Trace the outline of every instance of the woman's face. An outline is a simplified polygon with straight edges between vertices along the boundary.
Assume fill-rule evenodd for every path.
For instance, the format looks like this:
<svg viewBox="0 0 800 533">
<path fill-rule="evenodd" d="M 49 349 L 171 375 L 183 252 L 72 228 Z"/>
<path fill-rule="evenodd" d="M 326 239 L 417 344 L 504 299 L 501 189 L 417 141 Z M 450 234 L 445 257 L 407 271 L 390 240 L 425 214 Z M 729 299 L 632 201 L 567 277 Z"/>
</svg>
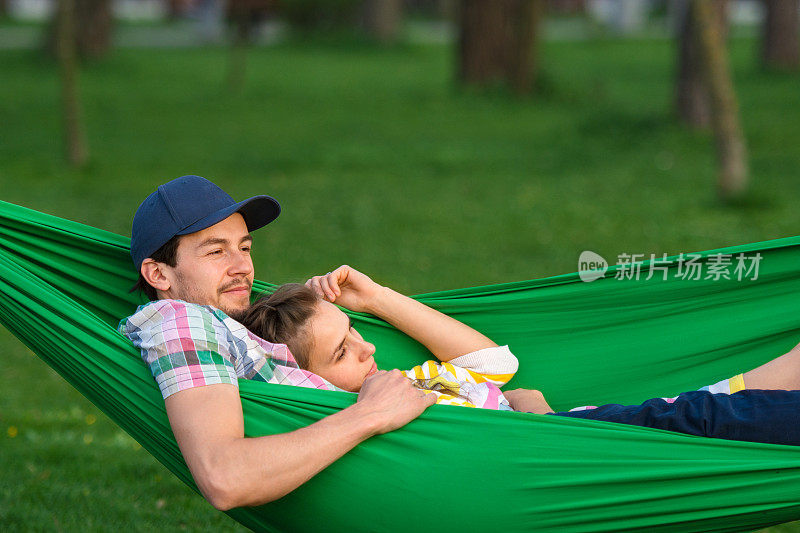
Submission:
<svg viewBox="0 0 800 533">
<path fill-rule="evenodd" d="M 312 339 L 308 370 L 322 377 L 341 389 L 358 393 L 366 377 L 378 372 L 373 355 L 375 351 L 374 345 L 365 341 L 352 326 L 349 317 L 333 304 L 326 301 L 320 301 L 314 314 L 308 322 L 309 333 Z"/>
</svg>

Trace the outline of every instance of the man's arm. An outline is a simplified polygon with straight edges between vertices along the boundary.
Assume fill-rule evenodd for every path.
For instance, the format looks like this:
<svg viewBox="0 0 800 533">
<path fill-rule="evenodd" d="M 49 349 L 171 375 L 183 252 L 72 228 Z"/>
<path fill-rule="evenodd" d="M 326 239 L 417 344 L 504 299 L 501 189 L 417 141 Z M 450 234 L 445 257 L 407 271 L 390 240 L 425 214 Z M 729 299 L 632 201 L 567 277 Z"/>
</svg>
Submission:
<svg viewBox="0 0 800 533">
<path fill-rule="evenodd" d="M 365 382 L 356 404 L 311 425 L 288 433 L 254 438 L 244 438 L 243 413 L 237 387 L 228 383 L 191 388 L 171 395 L 165 401 L 167 413 L 179 447 L 199 489 L 208 501 L 218 510 L 227 510 L 234 507 L 260 505 L 282 497 L 307 481 L 358 444 L 372 436 L 399 428 L 418 416 L 435 401 L 434 395 L 423 395 L 398 371 L 377 373 Z"/>
<path fill-rule="evenodd" d="M 332 302 L 355 311 L 368 312 L 383 319 L 422 344 L 441 361 L 448 361 L 453 358 L 479 350 L 498 346 L 491 339 L 467 325 L 462 323 L 419 302 L 376 283 L 364 274 L 348 266 L 344 265 L 323 276 L 315 276 L 305 283 L 321 296 Z"/>
</svg>

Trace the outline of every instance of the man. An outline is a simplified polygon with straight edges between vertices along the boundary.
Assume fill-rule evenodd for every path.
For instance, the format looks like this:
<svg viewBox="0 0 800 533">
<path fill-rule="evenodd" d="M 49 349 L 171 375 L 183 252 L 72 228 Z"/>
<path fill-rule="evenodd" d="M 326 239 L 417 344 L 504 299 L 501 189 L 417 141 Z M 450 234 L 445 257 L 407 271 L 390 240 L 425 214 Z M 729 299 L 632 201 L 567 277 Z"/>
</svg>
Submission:
<svg viewBox="0 0 800 533">
<path fill-rule="evenodd" d="M 364 382 L 356 404 L 311 425 L 290 433 L 245 439 L 237 382 L 239 378 L 333 388 L 321 378 L 298 368 L 287 348 L 258 339 L 234 319 L 248 307 L 253 277 L 250 233 L 274 220 L 281 211 L 276 200 L 262 195 L 238 203 L 213 183 L 196 176 L 184 176 L 161 186 L 142 203 L 134 217 L 131 254 L 140 276 L 137 284 L 152 300 L 120 324 L 120 331 L 139 347 L 164 396 L 167 414 L 180 449 L 201 493 L 219 510 L 265 503 L 289 493 L 369 436 L 391 431 L 408 423 L 435 401 L 434 395 L 424 395 L 397 371 L 376 373 Z M 800 391 L 743 391 L 736 394 L 685 393 L 673 402 L 657 399 L 638 406 L 605 406 L 591 410 L 554 414 L 633 424 L 716 437 L 800 444 Z M 744 375 L 747 388 L 795 388 L 800 382 L 800 347 Z M 515 410 L 539 413 L 552 413 L 540 392 L 521 389 L 504 393 Z M 331 273 L 310 279 L 308 284 L 319 294 L 334 302 L 343 269 Z"/>
<path fill-rule="evenodd" d="M 179 447 L 200 491 L 217 510 L 264 504 L 291 492 L 368 437 L 397 429 L 417 417 L 436 400 L 419 392 L 397 371 L 377 373 L 366 381 L 355 404 L 312 425 L 289 433 L 245 439 L 242 409 L 237 386 L 238 378 L 293 384 L 298 379 L 316 379 L 298 368 L 285 346 L 269 344 L 246 331 L 234 318 L 248 307 L 254 275 L 250 251 L 252 240 L 251 232 L 273 221 L 281 212 L 277 200 L 260 195 L 238 203 L 216 185 L 198 176 L 183 176 L 159 187 L 139 207 L 133 219 L 131 254 L 140 276 L 137 284 L 152 300 L 120 324 L 120 331 L 139 347 L 164 396 L 167 414 Z"/>
</svg>

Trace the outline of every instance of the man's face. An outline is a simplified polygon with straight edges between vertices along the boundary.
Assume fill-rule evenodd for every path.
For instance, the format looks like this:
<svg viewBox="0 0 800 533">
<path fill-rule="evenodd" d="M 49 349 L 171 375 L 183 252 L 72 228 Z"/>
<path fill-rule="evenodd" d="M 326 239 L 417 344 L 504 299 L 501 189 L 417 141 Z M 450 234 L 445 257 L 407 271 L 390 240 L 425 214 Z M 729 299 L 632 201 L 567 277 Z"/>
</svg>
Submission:
<svg viewBox="0 0 800 533">
<path fill-rule="evenodd" d="M 179 299 L 198 304 L 214 306 L 235 318 L 249 306 L 251 288 L 253 281 L 253 266 L 250 253 L 252 240 L 242 215 L 236 213 L 210 227 L 195 233 L 182 236 L 178 244 L 176 267 L 163 266 L 164 275 L 170 280 L 170 288 L 162 293 L 168 298 Z"/>
</svg>

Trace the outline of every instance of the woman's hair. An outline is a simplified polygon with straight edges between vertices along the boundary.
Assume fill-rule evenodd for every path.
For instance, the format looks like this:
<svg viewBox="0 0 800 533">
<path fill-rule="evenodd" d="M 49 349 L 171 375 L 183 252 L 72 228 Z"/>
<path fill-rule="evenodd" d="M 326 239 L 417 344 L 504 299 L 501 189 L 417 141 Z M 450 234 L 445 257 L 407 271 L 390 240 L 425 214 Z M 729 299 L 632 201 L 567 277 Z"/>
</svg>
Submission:
<svg viewBox="0 0 800 533">
<path fill-rule="evenodd" d="M 312 289 L 300 284 L 290 283 L 281 286 L 270 296 L 262 296 L 249 307 L 240 322 L 256 335 L 270 342 L 286 344 L 291 352 L 300 368 L 309 369 L 310 353 L 313 346 L 313 337 L 308 327 L 308 321 L 316 312 L 320 299 Z M 468 400 L 467 396 L 462 393 L 458 384 L 429 379 L 411 380 L 418 389 L 435 391 Z"/>
<path fill-rule="evenodd" d="M 308 329 L 308 321 L 316 311 L 319 299 L 312 289 L 300 284 L 291 283 L 280 286 L 272 295 L 261 297 L 251 305 L 240 322 L 258 336 L 270 342 L 286 344 L 291 352 L 300 368 L 307 369 L 310 363 L 309 358 L 311 349 L 313 345 L 313 338 Z"/>
</svg>

